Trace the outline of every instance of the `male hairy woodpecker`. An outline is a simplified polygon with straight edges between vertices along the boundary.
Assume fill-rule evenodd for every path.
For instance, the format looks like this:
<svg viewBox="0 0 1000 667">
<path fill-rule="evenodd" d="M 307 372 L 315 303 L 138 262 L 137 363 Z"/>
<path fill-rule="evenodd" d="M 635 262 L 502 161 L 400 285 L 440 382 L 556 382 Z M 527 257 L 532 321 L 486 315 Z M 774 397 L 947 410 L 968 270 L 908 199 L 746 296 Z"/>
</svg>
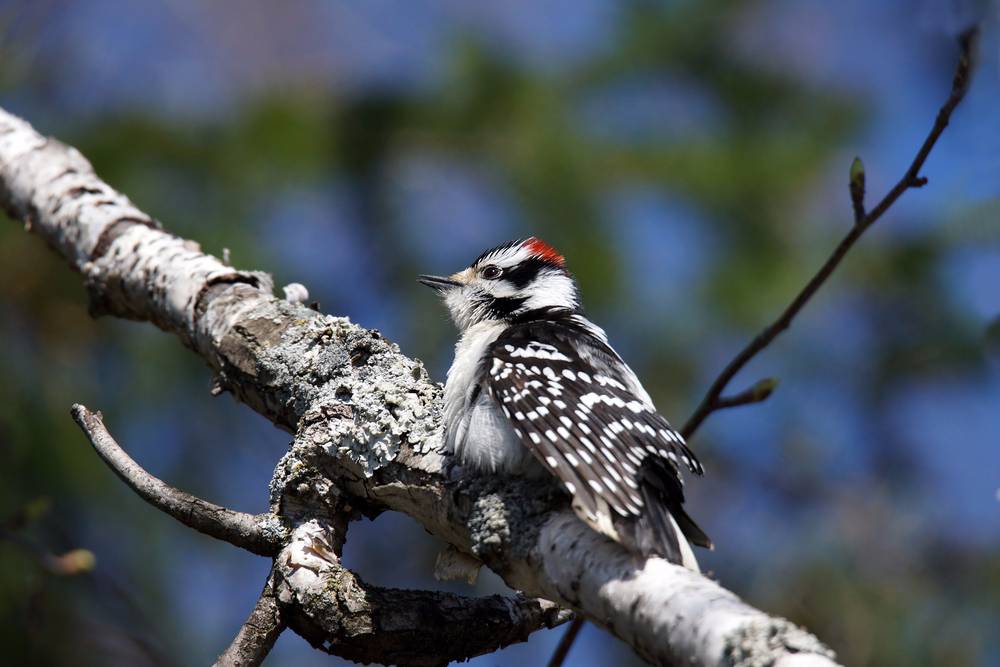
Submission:
<svg viewBox="0 0 1000 667">
<path fill-rule="evenodd" d="M 446 446 L 466 464 L 482 471 L 533 476 L 546 470 L 559 479 L 572 498 L 573 511 L 589 526 L 641 556 L 657 555 L 695 570 L 699 568 L 689 543 L 711 548 L 711 541 L 685 512 L 680 465 L 700 476 L 703 466 L 663 416 L 659 415 L 635 374 L 608 343 L 605 332 L 583 315 L 577 284 L 565 266 L 564 258 L 545 242 L 534 237 L 508 242 L 484 252 L 466 269 L 447 277 L 423 275 L 418 280 L 440 292 L 461 334 L 447 378 L 444 413 Z"/>
</svg>

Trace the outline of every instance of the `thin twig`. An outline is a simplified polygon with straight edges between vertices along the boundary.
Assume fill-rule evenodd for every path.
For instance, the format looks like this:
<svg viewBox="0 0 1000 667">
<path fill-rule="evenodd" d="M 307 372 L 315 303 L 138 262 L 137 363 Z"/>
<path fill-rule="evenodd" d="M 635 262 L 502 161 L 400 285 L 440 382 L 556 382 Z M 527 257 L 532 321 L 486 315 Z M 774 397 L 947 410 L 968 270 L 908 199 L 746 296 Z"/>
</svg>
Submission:
<svg viewBox="0 0 1000 667">
<path fill-rule="evenodd" d="M 150 504 L 188 526 L 207 535 L 220 539 L 259 555 L 274 556 L 281 546 L 277 537 L 262 528 L 262 524 L 268 519 L 268 515 L 254 515 L 236 511 L 207 502 L 173 487 L 147 472 L 124 451 L 109 433 L 102 420 L 100 413 L 93 413 L 83 406 L 76 403 L 71 410 L 72 416 L 84 432 L 100 457 L 124 483 Z"/>
<path fill-rule="evenodd" d="M 573 644 L 585 621 L 583 618 L 577 617 L 571 623 L 564 633 L 549 662 L 547 667 L 562 667 L 565 660 Z"/>
<path fill-rule="evenodd" d="M 759 381 L 747 389 L 734 395 L 724 396 L 720 397 L 717 402 L 717 409 L 730 408 L 762 402 L 768 399 L 778 384 L 778 380 L 773 378 L 766 378 Z"/>
<path fill-rule="evenodd" d="M 974 28 L 964 32 L 960 39 L 961 55 L 953 80 L 950 96 L 938 112 L 934 124 L 909 167 L 901 178 L 874 208 L 859 218 L 817 272 L 784 310 L 781 315 L 756 336 L 723 370 L 710 387 L 699 405 L 682 429 L 682 435 L 688 439 L 709 415 L 715 411 L 733 405 L 720 397 L 732 378 L 753 358 L 765 348 L 782 332 L 789 327 L 795 317 L 831 275 L 864 232 L 883 216 L 906 190 L 919 188 L 927 183 L 927 178 L 918 175 L 927 158 L 944 130 L 948 125 L 952 114 L 965 95 L 969 83 L 973 46 L 978 31 Z M 864 211 L 856 184 L 851 195 L 856 211 Z"/>
<path fill-rule="evenodd" d="M 287 626 L 279 603 L 275 595 L 273 573 L 268 578 L 254 608 L 227 649 L 222 653 L 214 664 L 214 667 L 256 667 L 261 664 L 270 652 L 277 639 Z"/>
<path fill-rule="evenodd" d="M 854 216 L 855 225 L 863 224 L 866 215 L 864 203 L 866 191 L 866 177 L 863 163 L 859 157 L 855 157 L 852 163 L 849 174 L 849 190 Z"/>
</svg>

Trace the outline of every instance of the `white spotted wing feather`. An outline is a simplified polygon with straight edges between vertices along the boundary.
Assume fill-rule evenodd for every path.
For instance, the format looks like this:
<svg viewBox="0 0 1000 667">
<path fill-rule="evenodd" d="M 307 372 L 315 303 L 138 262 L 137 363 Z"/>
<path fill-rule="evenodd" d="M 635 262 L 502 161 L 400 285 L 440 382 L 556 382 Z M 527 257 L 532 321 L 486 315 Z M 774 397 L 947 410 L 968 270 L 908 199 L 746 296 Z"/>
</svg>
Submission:
<svg viewBox="0 0 1000 667">
<path fill-rule="evenodd" d="M 556 321 L 542 320 L 513 325 L 494 342 L 485 361 L 484 380 L 490 394 L 512 426 L 520 441 L 558 478 L 572 497 L 575 513 L 595 529 L 647 555 L 655 553 L 697 568 L 685 535 L 700 545 L 709 541 L 680 508 L 683 501 L 679 465 L 701 475 L 702 466 L 667 420 L 658 414 L 632 372 L 603 339 L 602 333 L 580 317 Z"/>
</svg>

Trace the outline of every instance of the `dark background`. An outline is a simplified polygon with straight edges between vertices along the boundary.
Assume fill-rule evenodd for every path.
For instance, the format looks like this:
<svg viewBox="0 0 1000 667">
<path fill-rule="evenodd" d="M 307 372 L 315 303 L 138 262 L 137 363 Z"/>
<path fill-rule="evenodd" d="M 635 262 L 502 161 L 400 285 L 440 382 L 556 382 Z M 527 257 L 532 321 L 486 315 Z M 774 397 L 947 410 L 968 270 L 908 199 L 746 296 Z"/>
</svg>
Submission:
<svg viewBox="0 0 1000 667">
<path fill-rule="evenodd" d="M 996 8 L 988 3 L 943 1 L 703 1 L 525 0 L 498 2 L 152 2 L 0 2 L 0 105 L 83 150 L 103 177 L 169 228 L 241 267 L 271 271 L 278 282 L 303 281 L 324 309 L 386 333 L 443 380 L 455 334 L 433 294 L 415 283 L 415 273 L 459 270 L 488 245 L 536 233 L 560 249 L 579 278 L 588 310 L 640 375 L 663 413 L 681 424 L 724 363 L 789 300 L 852 222 L 846 187 L 851 158 L 864 157 L 871 202 L 902 174 L 948 93 L 958 34 L 975 17 L 985 20 L 980 63 L 971 91 L 927 164 L 928 187 L 908 194 L 872 231 L 791 329 L 734 381 L 734 391 L 768 375 L 782 382 L 768 403 L 713 415 L 692 444 L 710 472 L 690 486 L 690 511 L 716 540 L 717 551 L 699 554 L 704 567 L 751 603 L 804 624 L 835 648 L 845 664 L 1000 665 L 1000 353 L 1000 237 L 1000 79 Z M 88 317 L 82 282 L 35 237 L 3 219 L 0 226 L 0 638 L 8 664 L 207 664 L 225 647 L 252 606 L 269 566 L 266 561 L 194 533 L 141 503 L 98 461 L 67 414 L 74 401 L 102 410 L 119 441 L 152 473 L 210 500 L 255 513 L 267 509 L 267 483 L 290 438 L 227 396 L 211 399 L 208 369 L 174 339 L 148 325 Z M 352 528 L 346 560 L 375 583 L 428 587 L 437 544 L 407 517 L 390 515 Z M 573 665 L 631 664 L 623 645 L 589 625 L 570 658 Z M 548 657 L 562 630 L 535 634 L 529 643 L 475 660 L 475 665 L 536 665 Z M 340 664 L 286 632 L 268 665 Z M 75 576 L 55 575 L 52 556 L 88 549 L 97 567 Z M 478 592 L 497 589 L 496 578 L 484 577 Z"/>
</svg>

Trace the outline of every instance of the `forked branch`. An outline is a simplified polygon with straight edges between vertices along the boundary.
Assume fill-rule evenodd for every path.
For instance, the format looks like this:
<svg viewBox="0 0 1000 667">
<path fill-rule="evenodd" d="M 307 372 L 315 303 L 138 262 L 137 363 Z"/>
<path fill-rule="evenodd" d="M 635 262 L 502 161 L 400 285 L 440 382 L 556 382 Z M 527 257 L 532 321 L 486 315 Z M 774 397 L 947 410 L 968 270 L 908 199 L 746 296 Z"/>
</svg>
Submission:
<svg viewBox="0 0 1000 667">
<path fill-rule="evenodd" d="M 962 34 L 959 41 L 961 53 L 953 78 L 950 95 L 938 112 L 932 127 L 909 166 L 901 178 L 867 214 L 864 208 L 864 170 L 860 160 L 856 160 L 851 169 L 850 192 L 855 222 L 819 269 L 775 320 L 766 327 L 733 358 L 711 385 L 700 403 L 681 430 L 685 438 L 691 437 L 710 414 L 721 409 L 758 402 L 767 398 L 767 394 L 747 396 L 745 392 L 731 398 L 723 395 L 730 382 L 750 361 L 791 325 L 795 317 L 829 278 L 847 254 L 866 231 L 880 219 L 907 190 L 923 187 L 928 181 L 920 172 L 930 153 L 950 121 L 953 113 L 966 94 L 970 79 L 974 47 L 978 33 L 975 27 Z"/>
<path fill-rule="evenodd" d="M 465 660 L 526 639 L 536 630 L 558 626 L 572 618 L 572 612 L 554 603 L 518 595 L 507 597 L 498 595 L 476 598 L 442 592 L 391 589 L 369 585 L 340 563 L 340 550 L 346 533 L 346 513 L 336 510 L 337 521 L 308 520 L 289 532 L 281 526 L 292 518 L 272 515 L 252 515 L 217 506 L 173 488 L 146 471 L 123 451 L 104 425 L 101 415 L 76 404 L 71 412 L 102 459 L 131 489 L 153 506 L 198 531 L 275 560 L 274 567 L 255 606 L 233 640 L 216 662 L 217 666 L 255 667 L 266 658 L 278 636 L 288 626 L 326 652 L 363 663 L 434 665 L 453 660 Z"/>
</svg>

